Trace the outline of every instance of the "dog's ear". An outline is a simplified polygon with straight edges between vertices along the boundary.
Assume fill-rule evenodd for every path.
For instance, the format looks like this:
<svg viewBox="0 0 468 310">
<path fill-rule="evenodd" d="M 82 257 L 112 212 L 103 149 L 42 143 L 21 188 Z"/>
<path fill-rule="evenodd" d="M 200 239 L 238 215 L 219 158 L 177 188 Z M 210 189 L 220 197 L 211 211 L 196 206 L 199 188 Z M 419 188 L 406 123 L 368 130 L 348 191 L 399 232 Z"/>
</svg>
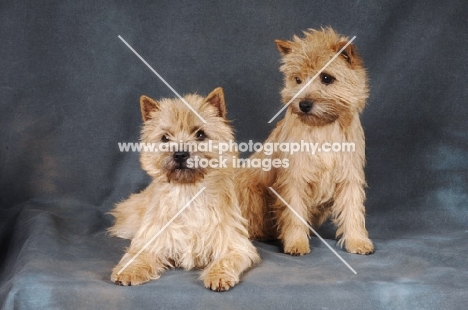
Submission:
<svg viewBox="0 0 468 310">
<path fill-rule="evenodd" d="M 142 117 L 145 122 L 150 119 L 151 119 L 151 112 L 153 111 L 160 110 L 160 108 L 159 103 L 158 103 L 154 100 L 144 95 L 143 94 L 140 98 L 140 106 Z"/>
<path fill-rule="evenodd" d="M 291 42 L 287 41 L 277 40 L 275 40 L 276 45 L 279 51 L 284 55 L 289 54 L 292 50 Z"/>
<path fill-rule="evenodd" d="M 224 96 L 224 92 L 221 86 L 213 90 L 206 98 L 206 102 L 213 106 L 217 109 L 218 113 L 218 116 L 225 118 L 226 116 L 226 108 Z"/>
<path fill-rule="evenodd" d="M 359 55 L 358 55 L 356 47 L 351 43 L 341 52 L 341 57 L 342 57 L 353 67 L 356 65 L 361 65 L 362 61 Z M 336 44 L 335 48 L 335 52 L 337 52 L 341 50 L 348 42 L 346 41 L 341 41 Z"/>
</svg>

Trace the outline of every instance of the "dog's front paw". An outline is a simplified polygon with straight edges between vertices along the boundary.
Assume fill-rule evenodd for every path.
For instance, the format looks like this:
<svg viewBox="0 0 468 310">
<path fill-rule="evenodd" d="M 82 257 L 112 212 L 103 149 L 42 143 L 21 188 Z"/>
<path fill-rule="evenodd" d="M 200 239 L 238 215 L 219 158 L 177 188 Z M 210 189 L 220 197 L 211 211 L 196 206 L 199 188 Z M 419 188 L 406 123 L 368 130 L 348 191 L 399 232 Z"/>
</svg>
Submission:
<svg viewBox="0 0 468 310">
<path fill-rule="evenodd" d="M 309 241 L 306 235 L 304 237 L 299 239 L 288 242 L 285 242 L 284 247 L 284 252 L 293 256 L 299 256 L 304 255 L 311 252 L 310 251 Z"/>
<path fill-rule="evenodd" d="M 114 270 L 111 276 L 111 281 L 115 283 L 116 285 L 125 286 L 139 285 L 149 281 L 153 279 L 150 275 L 148 271 L 142 268 L 138 269 L 137 268 L 133 268 L 129 266 L 125 269 L 119 274 L 117 273 L 121 270 L 121 266 L 117 266 Z"/>
<path fill-rule="evenodd" d="M 239 282 L 239 279 L 231 275 L 229 275 L 223 272 L 218 272 L 213 270 L 206 275 L 203 281 L 204 281 L 204 286 L 214 291 L 222 292 L 228 290 Z"/>
<path fill-rule="evenodd" d="M 345 242 L 345 247 L 348 252 L 351 253 L 355 254 L 368 255 L 372 254 L 374 251 L 374 246 L 371 240 L 367 238 L 365 239 L 347 239 Z"/>
</svg>

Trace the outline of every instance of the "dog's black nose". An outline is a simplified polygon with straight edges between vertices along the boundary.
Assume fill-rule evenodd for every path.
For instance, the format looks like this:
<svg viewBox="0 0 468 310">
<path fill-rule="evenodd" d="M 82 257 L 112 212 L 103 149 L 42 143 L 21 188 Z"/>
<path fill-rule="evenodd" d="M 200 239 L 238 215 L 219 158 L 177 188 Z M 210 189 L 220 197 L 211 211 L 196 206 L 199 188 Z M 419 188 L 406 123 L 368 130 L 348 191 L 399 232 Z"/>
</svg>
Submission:
<svg viewBox="0 0 468 310">
<path fill-rule="evenodd" d="M 184 163 L 190 156 L 190 153 L 188 152 L 174 152 L 173 157 L 176 162 L 180 164 Z"/>
<path fill-rule="evenodd" d="M 300 110 L 305 113 L 307 113 L 311 110 L 313 106 L 313 102 L 309 100 L 302 100 L 304 101 L 300 101 L 299 106 Z"/>
</svg>

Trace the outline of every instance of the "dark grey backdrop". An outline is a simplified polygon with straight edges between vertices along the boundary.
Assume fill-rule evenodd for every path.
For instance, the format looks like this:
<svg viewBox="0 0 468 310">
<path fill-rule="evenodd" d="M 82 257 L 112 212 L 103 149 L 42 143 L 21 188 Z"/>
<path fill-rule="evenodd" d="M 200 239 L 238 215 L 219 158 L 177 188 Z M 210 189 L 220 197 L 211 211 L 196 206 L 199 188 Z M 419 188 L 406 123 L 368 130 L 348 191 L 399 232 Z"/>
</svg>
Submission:
<svg viewBox="0 0 468 310">
<path fill-rule="evenodd" d="M 3 1 L 0 5 L 0 303 L 4 309 L 150 308 L 293 309 L 461 309 L 468 301 L 465 285 L 468 281 L 467 256 L 468 113 L 466 88 L 468 36 L 466 29 L 468 6 L 461 1 L 388 1 L 374 4 L 361 1 L 234 2 L 150 1 L 106 3 L 91 1 Z M 377 252 L 368 258 L 337 251 L 359 272 L 355 276 L 316 238 L 311 239 L 312 253 L 304 257 L 291 257 L 281 253 L 277 244 L 256 243 L 264 262 L 246 274 L 239 286 L 223 294 L 213 293 L 203 288 L 196 271 L 168 271 L 157 281 L 138 287 L 122 288 L 109 283 L 109 273 L 129 242 L 107 236 L 105 230 L 112 222 L 106 213 L 115 203 L 145 186 L 149 180 L 139 166 L 138 154 L 120 153 L 116 142 L 136 141 L 141 123 L 138 100 L 141 93 L 157 98 L 175 96 L 116 36 L 121 35 L 180 93 L 198 92 L 204 95 L 219 85 L 224 88 L 229 112 L 239 141 L 264 140 L 272 128 L 267 122 L 281 107 L 279 93 L 282 81 L 274 38 L 289 39 L 303 29 L 331 26 L 341 33 L 353 36 L 369 72 L 371 93 L 362 121 L 367 137 L 367 176 L 368 180 L 367 225 Z M 335 246 L 332 228 L 320 230 L 331 246 Z"/>
</svg>

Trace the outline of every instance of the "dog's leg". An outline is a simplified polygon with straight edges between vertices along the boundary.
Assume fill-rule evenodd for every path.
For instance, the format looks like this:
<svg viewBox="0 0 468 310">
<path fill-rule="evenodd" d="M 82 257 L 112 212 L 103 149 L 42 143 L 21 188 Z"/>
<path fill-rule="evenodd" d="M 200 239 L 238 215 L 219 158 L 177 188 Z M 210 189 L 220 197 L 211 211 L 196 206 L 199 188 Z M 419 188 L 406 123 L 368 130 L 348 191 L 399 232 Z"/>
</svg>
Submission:
<svg viewBox="0 0 468 310">
<path fill-rule="evenodd" d="M 253 249 L 252 251 L 255 255 L 242 254 L 234 251 L 229 252 L 227 255 L 220 259 L 215 261 L 206 267 L 202 273 L 200 278 L 203 280 L 205 287 L 215 291 L 225 291 L 236 285 L 239 281 L 240 275 L 254 263 L 260 259 Z"/>
<path fill-rule="evenodd" d="M 285 253 L 296 256 L 306 254 L 310 252 L 309 239 L 309 228 L 286 206 L 278 198 L 274 204 L 275 214 L 277 220 L 278 228 L 280 233 L 279 237 L 282 241 Z M 306 193 L 305 183 L 301 184 L 298 182 L 288 181 L 282 186 L 278 186 L 277 192 L 297 213 L 302 219 L 309 222 L 309 216 L 307 206 L 302 198 L 301 193 Z"/>
<path fill-rule="evenodd" d="M 344 246 L 349 253 L 363 254 L 367 255 L 373 253 L 374 249 L 373 243 L 368 237 L 368 233 L 365 227 L 365 209 L 363 203 L 365 198 L 364 185 L 357 181 L 351 182 L 347 181 L 337 185 L 335 196 L 335 201 L 332 209 L 334 221 L 337 226 L 337 231 L 336 235 L 341 237 L 339 244 Z"/>
<path fill-rule="evenodd" d="M 111 275 L 111 281 L 118 285 L 125 286 L 139 285 L 152 280 L 158 279 L 165 268 L 165 267 L 157 258 L 154 254 L 144 251 L 137 256 L 125 269 L 121 269 L 139 252 L 131 248 L 130 248 L 127 253 L 123 256 L 121 260 L 114 268 Z"/>
</svg>

